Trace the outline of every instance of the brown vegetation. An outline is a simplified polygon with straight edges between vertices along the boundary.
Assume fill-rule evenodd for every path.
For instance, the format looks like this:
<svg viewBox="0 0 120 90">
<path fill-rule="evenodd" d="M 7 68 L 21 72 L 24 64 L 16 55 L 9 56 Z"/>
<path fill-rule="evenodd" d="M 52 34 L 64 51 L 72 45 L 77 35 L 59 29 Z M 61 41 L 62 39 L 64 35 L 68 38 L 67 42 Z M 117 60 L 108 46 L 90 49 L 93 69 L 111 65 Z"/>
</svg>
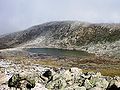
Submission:
<svg viewBox="0 0 120 90">
<path fill-rule="evenodd" d="M 58 58 L 54 59 L 56 58 L 50 59 L 35 59 L 27 57 L 24 57 L 19 56 L 15 57 L 6 57 L 7 60 L 10 60 L 16 63 L 19 63 L 23 65 L 29 65 L 27 64 L 31 65 L 36 64 L 49 67 L 54 67 L 58 68 L 59 67 L 63 67 L 67 69 L 68 68 L 74 67 L 78 67 L 84 70 L 84 72 L 89 71 L 96 71 L 94 72 L 100 71 L 103 75 L 116 76 L 116 75 L 120 76 L 120 60 L 115 60 L 107 58 L 93 57 L 85 58 L 79 59 L 81 58 L 66 58 L 56 59 Z"/>
</svg>

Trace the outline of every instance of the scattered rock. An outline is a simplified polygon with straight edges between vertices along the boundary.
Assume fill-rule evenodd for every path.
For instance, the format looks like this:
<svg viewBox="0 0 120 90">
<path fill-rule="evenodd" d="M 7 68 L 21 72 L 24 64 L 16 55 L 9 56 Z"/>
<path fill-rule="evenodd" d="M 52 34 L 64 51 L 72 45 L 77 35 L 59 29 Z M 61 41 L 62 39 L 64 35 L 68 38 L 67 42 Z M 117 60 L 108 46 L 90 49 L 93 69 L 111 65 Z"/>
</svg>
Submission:
<svg viewBox="0 0 120 90">
<path fill-rule="evenodd" d="M 100 72 L 94 73 L 95 72 L 91 72 L 83 73 L 81 69 L 74 67 L 68 70 L 62 69 L 57 69 L 57 71 L 51 68 L 45 68 L 37 66 L 28 66 L 30 67 L 24 66 L 25 67 L 22 71 L 20 65 L 16 65 L 16 67 L 13 67 L 16 64 L 12 65 L 11 63 L 12 67 L 8 67 L 10 65 L 8 65 L 4 71 L 3 69 L 1 73 L 0 74 L 0 90 L 10 90 L 10 88 L 13 90 L 16 88 L 16 89 L 27 90 L 25 89 L 34 90 L 120 90 L 120 77 L 118 76 L 114 77 L 114 78 L 107 76 L 102 76 Z"/>
<path fill-rule="evenodd" d="M 87 89 L 83 86 L 80 87 L 76 85 L 73 85 L 67 88 L 64 89 L 66 90 L 85 90 Z"/>
<path fill-rule="evenodd" d="M 108 87 L 107 90 L 120 90 L 120 77 L 117 76 L 113 78 L 114 79 L 110 81 L 112 82 L 110 82 Z"/>
<path fill-rule="evenodd" d="M 21 78 L 20 78 L 19 74 L 17 74 L 13 75 L 9 80 L 8 83 L 8 87 L 9 87 L 12 88 L 10 87 L 20 88 L 20 82 L 19 82 Z"/>
<path fill-rule="evenodd" d="M 45 88 L 45 86 L 39 83 L 36 83 L 35 87 L 31 90 L 47 90 L 49 89 Z"/>
<path fill-rule="evenodd" d="M 94 87 L 88 90 L 105 90 L 99 87 Z"/>
<path fill-rule="evenodd" d="M 6 75 L 4 73 L 0 73 L 0 85 L 6 83 L 8 79 Z"/>
<path fill-rule="evenodd" d="M 52 80 L 53 80 L 52 72 L 48 69 L 41 75 L 40 74 L 40 78 L 44 81 L 46 82 L 44 83 L 48 83 Z"/>
<path fill-rule="evenodd" d="M 8 83 L 8 87 L 12 88 L 11 87 L 18 89 L 17 88 L 23 89 L 24 88 L 25 89 L 27 89 L 25 88 L 30 89 L 35 87 L 35 80 L 32 78 L 22 77 L 21 78 L 19 74 L 17 74 L 13 75 L 9 80 Z"/>
<path fill-rule="evenodd" d="M 49 69 L 47 70 L 46 70 L 44 74 L 43 75 L 43 76 L 48 78 L 49 80 L 52 75 L 52 73 Z"/>
<path fill-rule="evenodd" d="M 67 85 L 65 80 L 61 77 L 60 78 L 55 80 L 48 83 L 47 82 L 46 88 L 48 88 L 50 90 L 64 90 L 66 85 Z"/>
</svg>

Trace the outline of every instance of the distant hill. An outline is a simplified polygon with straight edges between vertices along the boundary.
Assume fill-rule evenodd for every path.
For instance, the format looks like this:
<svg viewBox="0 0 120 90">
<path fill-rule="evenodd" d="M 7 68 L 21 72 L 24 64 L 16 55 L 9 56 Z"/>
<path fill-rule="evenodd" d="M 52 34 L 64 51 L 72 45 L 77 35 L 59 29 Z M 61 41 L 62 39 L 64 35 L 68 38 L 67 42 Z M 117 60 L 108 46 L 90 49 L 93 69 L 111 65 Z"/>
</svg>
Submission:
<svg viewBox="0 0 120 90">
<path fill-rule="evenodd" d="M 38 25 L 31 27 L 26 30 L 9 34 L 1 36 L 0 39 L 0 49 L 10 48 L 19 47 L 37 47 L 60 48 L 75 49 L 79 49 L 103 55 L 104 54 L 110 55 L 115 54 L 116 56 L 120 56 L 120 52 L 119 54 L 120 48 L 120 24 L 116 24 L 100 23 L 101 24 L 95 23 L 90 23 L 75 21 L 53 21 L 55 22 L 50 22 Z"/>
</svg>

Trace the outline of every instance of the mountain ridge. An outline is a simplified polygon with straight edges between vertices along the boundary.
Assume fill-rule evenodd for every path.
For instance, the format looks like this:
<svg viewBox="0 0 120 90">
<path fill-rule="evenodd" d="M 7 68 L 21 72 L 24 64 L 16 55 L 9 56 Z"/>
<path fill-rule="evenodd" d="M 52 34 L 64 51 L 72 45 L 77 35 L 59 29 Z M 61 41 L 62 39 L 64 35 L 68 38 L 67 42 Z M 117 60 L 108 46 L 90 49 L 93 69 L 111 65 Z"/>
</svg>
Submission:
<svg viewBox="0 0 120 90">
<path fill-rule="evenodd" d="M 69 48 L 76 49 L 81 49 L 90 52 L 96 53 L 97 52 L 101 50 L 96 51 L 93 49 L 90 51 L 89 48 L 97 48 L 97 49 L 100 48 L 95 46 L 98 45 L 96 46 L 102 45 L 100 46 L 105 45 L 105 46 L 106 47 L 111 44 L 112 46 L 112 47 L 116 45 L 113 45 L 114 42 L 119 42 L 120 38 L 120 25 L 119 23 L 113 24 L 115 23 L 89 23 L 77 21 L 52 21 L 54 22 L 49 22 L 38 25 L 33 26 L 23 31 L 13 33 L 0 37 L 0 49 L 10 48 L 19 47 L 26 47 L 24 48 L 31 47 L 37 47 L 60 48 L 64 48 L 71 49 Z M 116 46 L 119 50 L 119 45 Z M 108 49 L 112 50 L 111 49 L 111 46 L 107 49 Z M 103 50 L 106 50 L 105 48 Z M 85 48 L 87 49 L 84 49 Z"/>
</svg>

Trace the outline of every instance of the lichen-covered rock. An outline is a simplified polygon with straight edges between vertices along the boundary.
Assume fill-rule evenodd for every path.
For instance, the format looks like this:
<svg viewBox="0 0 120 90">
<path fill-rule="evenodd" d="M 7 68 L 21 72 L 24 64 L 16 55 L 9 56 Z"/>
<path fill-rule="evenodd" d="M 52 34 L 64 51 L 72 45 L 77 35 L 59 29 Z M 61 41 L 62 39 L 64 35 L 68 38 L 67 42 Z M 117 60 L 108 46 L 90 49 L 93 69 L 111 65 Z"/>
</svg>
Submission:
<svg viewBox="0 0 120 90">
<path fill-rule="evenodd" d="M 82 73 L 82 69 L 76 68 L 78 67 L 74 67 L 70 69 L 71 73 L 74 73 L 76 75 L 81 75 Z"/>
<path fill-rule="evenodd" d="M 72 86 L 65 88 L 65 90 L 85 90 L 87 89 L 83 86 L 80 87 L 76 85 L 72 85 Z"/>
<path fill-rule="evenodd" d="M 52 74 L 52 73 L 49 69 L 44 72 L 46 73 L 43 73 L 43 76 L 48 78 L 49 80 L 51 78 Z"/>
<path fill-rule="evenodd" d="M 120 77 L 116 76 L 115 79 L 115 84 L 119 89 L 120 87 Z"/>
<path fill-rule="evenodd" d="M 79 76 L 82 74 L 82 70 L 78 68 L 74 67 L 70 69 L 65 71 L 66 72 L 63 72 L 62 76 L 66 81 L 69 85 L 71 85 L 76 82 L 78 82 L 78 79 L 79 81 L 81 77 Z"/>
<path fill-rule="evenodd" d="M 75 84 L 75 82 L 76 82 L 81 78 L 80 75 L 82 75 L 82 69 L 81 69 L 74 67 L 70 69 L 71 75 L 72 73 L 72 78 Z"/>
<path fill-rule="evenodd" d="M 107 90 L 120 90 L 120 77 L 117 76 L 113 78 L 114 79 L 110 81 L 112 82 L 110 82 L 108 87 Z"/>
<path fill-rule="evenodd" d="M 30 89 L 35 87 L 35 82 L 34 78 L 30 79 L 32 78 L 27 78 L 26 81 L 27 81 L 26 86 L 26 88 Z"/>
<path fill-rule="evenodd" d="M 107 90 L 120 90 L 120 87 L 118 87 L 114 84 L 111 85 L 111 86 L 106 89 Z"/>
<path fill-rule="evenodd" d="M 49 89 L 45 88 L 45 86 L 39 83 L 36 83 L 35 87 L 31 90 L 47 90 Z"/>
<path fill-rule="evenodd" d="M 41 75 L 40 76 L 41 80 L 42 78 L 43 83 L 49 83 L 52 79 L 53 81 L 53 76 L 51 71 L 49 69 L 45 70 L 45 72 Z"/>
<path fill-rule="evenodd" d="M 9 87 L 12 88 L 10 87 L 20 88 L 20 82 L 19 82 L 21 78 L 19 75 L 20 74 L 16 74 L 14 75 L 9 79 L 8 83 L 8 87 Z"/>
<path fill-rule="evenodd" d="M 95 85 L 92 83 L 87 79 L 84 81 L 84 86 L 87 88 L 85 89 L 89 89 L 93 87 Z"/>
<path fill-rule="evenodd" d="M 107 82 L 106 79 L 102 78 L 100 78 L 95 84 L 95 86 L 105 89 L 107 89 L 107 88 L 109 84 L 108 80 Z"/>
<path fill-rule="evenodd" d="M 94 87 L 88 90 L 106 90 L 99 87 Z"/>
<path fill-rule="evenodd" d="M 10 89 L 7 84 L 3 84 L 1 85 L 0 83 L 0 90 L 10 90 Z M 12 89 L 11 88 L 11 90 L 12 90 Z"/>
<path fill-rule="evenodd" d="M 82 74 L 81 77 L 83 77 L 84 79 L 88 79 L 92 76 L 91 75 L 87 74 Z"/>
<path fill-rule="evenodd" d="M 8 68 L 8 70 L 6 67 L 6 72 L 4 72 L 1 74 L 0 75 L 1 79 L 0 80 L 0 90 L 11 90 L 9 89 L 14 90 L 16 87 L 19 90 L 19 89 L 24 90 L 30 89 L 33 90 L 120 90 L 120 78 L 119 76 L 117 77 L 102 76 L 100 72 L 96 72 L 98 73 L 91 72 L 83 73 L 81 69 L 74 67 L 68 70 L 64 69 L 57 69 L 57 72 L 53 70 L 55 69 L 49 68 L 42 68 L 38 66 L 34 70 L 32 66 L 31 66 L 28 68 L 25 67 L 23 70 L 19 70 L 20 68 L 19 64 L 18 66 L 13 68 L 13 67 Z M 8 83 L 6 83 L 6 77 L 9 78 Z M 11 71 L 12 70 L 14 71 Z M 17 73 L 19 74 L 16 74 Z"/>
<path fill-rule="evenodd" d="M 48 88 L 50 90 L 64 90 L 64 88 L 65 88 L 67 84 L 65 80 L 61 77 L 57 79 L 46 84 L 46 88 Z"/>
<path fill-rule="evenodd" d="M 8 80 L 7 76 L 3 73 L 0 73 L 0 85 L 6 83 Z"/>
<path fill-rule="evenodd" d="M 19 74 L 15 74 L 9 79 L 8 83 L 8 87 L 10 87 L 11 89 L 11 87 L 23 89 L 30 89 L 35 87 L 35 81 L 33 77 L 28 77 L 30 76 L 24 77 L 20 77 L 20 75 Z"/>
<path fill-rule="evenodd" d="M 94 75 L 99 78 L 100 77 L 102 76 L 100 72 L 98 72 Z"/>
<path fill-rule="evenodd" d="M 64 75 L 62 75 L 65 80 L 68 81 L 72 80 L 72 73 L 68 70 L 67 70 L 62 74 Z"/>
</svg>

